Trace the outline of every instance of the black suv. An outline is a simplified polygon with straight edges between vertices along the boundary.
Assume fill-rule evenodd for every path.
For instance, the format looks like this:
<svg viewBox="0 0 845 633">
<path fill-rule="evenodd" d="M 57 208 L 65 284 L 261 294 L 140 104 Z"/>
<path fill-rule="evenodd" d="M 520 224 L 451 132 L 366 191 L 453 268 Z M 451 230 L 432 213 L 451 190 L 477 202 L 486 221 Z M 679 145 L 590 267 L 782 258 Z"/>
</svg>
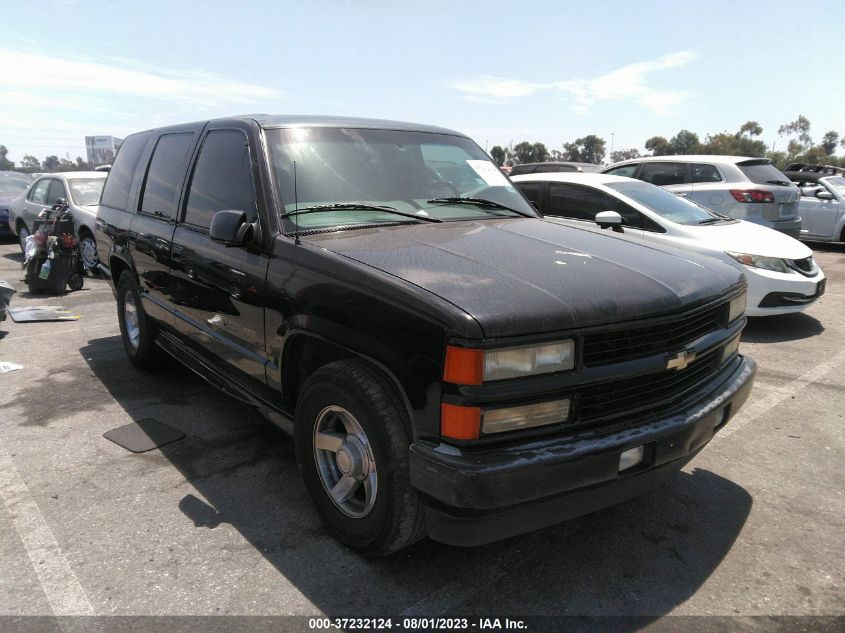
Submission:
<svg viewBox="0 0 845 633">
<path fill-rule="evenodd" d="M 253 116 L 194 123 L 138 133 L 125 140 L 109 174 L 97 218 L 99 258 L 113 285 L 123 342 L 130 360 L 139 367 L 153 367 L 163 349 L 218 387 L 251 404 L 293 436 L 303 481 L 325 523 L 338 538 L 370 556 L 393 552 L 424 536 L 461 546 L 485 543 L 540 527 L 629 498 L 652 487 L 691 459 L 743 404 L 751 388 L 756 365 L 736 352 L 744 319 L 745 283 L 739 270 L 707 258 L 641 245 L 611 231 L 546 223 L 472 140 L 458 133 L 433 127 L 364 119 Z"/>
</svg>

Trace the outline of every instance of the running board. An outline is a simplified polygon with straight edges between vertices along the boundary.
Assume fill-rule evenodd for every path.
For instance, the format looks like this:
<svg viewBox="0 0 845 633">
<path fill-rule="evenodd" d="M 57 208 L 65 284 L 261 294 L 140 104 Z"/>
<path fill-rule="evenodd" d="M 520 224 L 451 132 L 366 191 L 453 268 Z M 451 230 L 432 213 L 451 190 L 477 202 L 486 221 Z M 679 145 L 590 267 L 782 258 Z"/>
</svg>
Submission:
<svg viewBox="0 0 845 633">
<path fill-rule="evenodd" d="M 256 407 L 259 413 L 283 431 L 289 435 L 293 435 L 294 424 L 292 419 L 272 406 L 262 399 L 255 396 L 246 390 L 229 382 L 216 367 L 171 333 L 160 329 L 157 333 L 155 342 L 158 346 L 198 376 L 225 394 L 245 404 Z"/>
</svg>

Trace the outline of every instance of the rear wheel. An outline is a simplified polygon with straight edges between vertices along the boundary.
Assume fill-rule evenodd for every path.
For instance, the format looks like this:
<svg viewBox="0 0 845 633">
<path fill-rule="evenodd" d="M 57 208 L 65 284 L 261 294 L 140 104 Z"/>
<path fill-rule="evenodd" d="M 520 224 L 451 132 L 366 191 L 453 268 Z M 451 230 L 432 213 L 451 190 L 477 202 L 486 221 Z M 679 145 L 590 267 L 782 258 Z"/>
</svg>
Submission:
<svg viewBox="0 0 845 633">
<path fill-rule="evenodd" d="M 306 489 L 328 528 L 338 539 L 368 556 L 384 556 L 407 546 L 425 536 L 424 514 L 420 499 L 410 484 L 409 463 L 409 439 L 405 430 L 403 408 L 390 385 L 364 363 L 356 360 L 343 360 L 324 366 L 312 374 L 304 385 L 296 410 L 295 433 L 297 459 Z"/>
<path fill-rule="evenodd" d="M 137 284 L 129 271 L 125 271 L 121 276 L 117 288 L 117 309 L 122 341 L 130 361 L 139 368 L 152 368 L 159 365 L 163 357 L 163 352 L 155 343 L 155 324 L 145 313 L 141 304 L 140 294 Z"/>
<path fill-rule="evenodd" d="M 26 226 L 22 222 L 18 228 L 18 234 L 21 251 L 26 256 L 26 239 L 30 234 Z"/>
</svg>

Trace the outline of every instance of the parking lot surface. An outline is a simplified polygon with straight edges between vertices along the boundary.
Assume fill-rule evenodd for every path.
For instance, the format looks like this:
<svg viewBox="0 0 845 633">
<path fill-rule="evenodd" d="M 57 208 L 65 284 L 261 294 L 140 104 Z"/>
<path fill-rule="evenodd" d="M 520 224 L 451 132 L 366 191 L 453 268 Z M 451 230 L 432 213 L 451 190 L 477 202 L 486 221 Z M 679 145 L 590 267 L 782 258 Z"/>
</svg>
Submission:
<svg viewBox="0 0 845 633">
<path fill-rule="evenodd" d="M 0 359 L 24 366 L 0 377 L 0 616 L 323 615 L 331 616 L 510 615 L 644 616 L 637 627 L 667 616 L 844 616 L 845 596 L 845 246 L 814 245 L 818 262 L 829 277 L 826 296 L 802 314 L 751 321 L 740 349 L 759 363 L 757 382 L 749 402 L 708 447 L 665 486 L 641 498 L 539 532 L 474 549 L 451 548 L 427 540 L 384 560 L 365 560 L 326 535 L 300 482 L 291 440 L 249 408 L 216 391 L 176 363 L 154 374 L 131 367 L 121 345 L 113 295 L 104 280 L 87 278 L 84 289 L 57 298 L 27 294 L 16 243 L 0 244 L 0 276 L 18 289 L 11 306 L 62 305 L 83 317 L 71 323 L 0 323 Z M 185 432 L 182 440 L 147 453 L 133 454 L 102 437 L 106 431 L 150 417 Z M 770 630 L 772 621 L 749 618 L 747 626 Z"/>
</svg>

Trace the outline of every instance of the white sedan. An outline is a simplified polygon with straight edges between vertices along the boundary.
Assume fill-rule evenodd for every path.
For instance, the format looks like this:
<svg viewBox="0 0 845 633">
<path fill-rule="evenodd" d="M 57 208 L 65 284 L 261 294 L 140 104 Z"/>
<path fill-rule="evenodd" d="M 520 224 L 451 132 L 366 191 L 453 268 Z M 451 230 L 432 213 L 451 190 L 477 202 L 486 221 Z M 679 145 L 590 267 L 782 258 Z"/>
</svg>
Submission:
<svg viewBox="0 0 845 633">
<path fill-rule="evenodd" d="M 543 173 L 512 177 L 513 181 L 549 220 L 564 223 L 575 221 L 600 222 L 601 226 L 611 227 L 644 240 L 700 253 L 728 262 L 744 271 L 748 284 L 747 315 L 762 316 L 802 311 L 817 300 L 825 290 L 825 276 L 814 260 L 812 250 L 800 242 L 777 231 L 749 222 L 732 219 L 711 211 L 657 186 L 639 180 L 602 174 L 580 173 Z"/>
</svg>

